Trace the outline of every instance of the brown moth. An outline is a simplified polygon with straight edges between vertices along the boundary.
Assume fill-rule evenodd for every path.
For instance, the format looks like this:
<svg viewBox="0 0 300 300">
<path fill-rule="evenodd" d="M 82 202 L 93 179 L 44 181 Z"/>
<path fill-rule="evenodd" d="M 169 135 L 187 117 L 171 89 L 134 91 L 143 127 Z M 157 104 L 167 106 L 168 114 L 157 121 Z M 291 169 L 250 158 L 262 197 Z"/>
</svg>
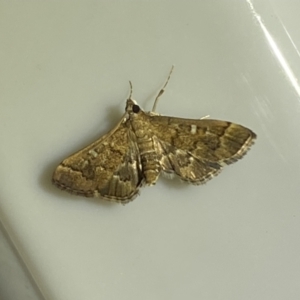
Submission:
<svg viewBox="0 0 300 300">
<path fill-rule="evenodd" d="M 153 108 L 151 112 L 144 112 L 132 97 L 132 84 L 130 95 L 126 103 L 125 113 L 117 126 L 108 133 L 93 143 L 62 161 L 54 172 L 52 180 L 54 185 L 73 194 L 89 197 L 98 197 L 124 204 L 134 199 L 138 194 L 140 188 L 146 185 L 150 186 L 155 184 L 161 173 L 168 175 L 177 175 L 182 180 L 197 185 L 201 185 L 221 172 L 223 165 L 228 165 L 242 158 L 255 140 L 256 134 L 249 129 L 240 125 L 225 121 L 206 119 L 188 119 L 163 116 L 154 113 L 158 99 L 163 93 L 172 72 L 173 67 L 165 84 L 156 97 Z"/>
</svg>

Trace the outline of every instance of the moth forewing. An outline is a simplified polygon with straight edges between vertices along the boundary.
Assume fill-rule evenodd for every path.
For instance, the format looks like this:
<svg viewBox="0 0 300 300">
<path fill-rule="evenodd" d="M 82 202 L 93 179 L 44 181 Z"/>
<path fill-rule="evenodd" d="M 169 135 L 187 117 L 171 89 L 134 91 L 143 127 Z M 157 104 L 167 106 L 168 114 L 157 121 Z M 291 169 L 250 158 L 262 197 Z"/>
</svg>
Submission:
<svg viewBox="0 0 300 300">
<path fill-rule="evenodd" d="M 109 200 L 126 203 L 132 199 L 137 195 L 139 187 L 143 184 L 143 180 L 139 163 L 138 150 L 132 143 L 129 136 L 127 120 L 124 115 L 122 119 L 115 128 L 95 142 L 65 159 L 55 170 L 52 181 L 56 186 L 73 194 L 89 197 L 100 197 Z"/>
<path fill-rule="evenodd" d="M 228 164 L 233 161 L 242 157 L 253 143 L 256 137 L 256 134 L 246 127 L 231 122 L 209 119 L 187 119 L 162 116 L 151 116 L 151 124 L 159 140 L 173 146 L 175 148 L 187 151 L 197 158 L 220 163 L 224 162 Z"/>
</svg>

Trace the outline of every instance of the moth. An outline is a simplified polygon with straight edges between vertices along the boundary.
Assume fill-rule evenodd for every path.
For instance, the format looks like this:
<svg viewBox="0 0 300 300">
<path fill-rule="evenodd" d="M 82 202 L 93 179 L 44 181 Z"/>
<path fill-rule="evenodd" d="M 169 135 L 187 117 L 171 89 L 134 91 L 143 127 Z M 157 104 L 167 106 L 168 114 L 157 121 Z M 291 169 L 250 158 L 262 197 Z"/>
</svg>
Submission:
<svg viewBox="0 0 300 300">
<path fill-rule="evenodd" d="M 152 111 L 148 112 L 143 111 L 136 101 L 132 99 L 132 85 L 130 81 L 131 92 L 126 102 L 125 113 L 116 127 L 93 143 L 62 161 L 54 172 L 52 180 L 54 185 L 73 194 L 89 197 L 98 197 L 124 204 L 134 199 L 138 194 L 141 187 L 154 185 L 162 172 L 169 176 L 176 175 L 182 180 L 195 185 L 200 185 L 218 175 L 224 166 L 235 162 L 245 155 L 256 138 L 256 134 L 248 128 L 231 122 L 208 119 L 187 119 L 158 115 L 155 111 L 157 101 L 163 93 L 172 73 L 173 66 L 167 80 L 155 99 Z"/>
</svg>

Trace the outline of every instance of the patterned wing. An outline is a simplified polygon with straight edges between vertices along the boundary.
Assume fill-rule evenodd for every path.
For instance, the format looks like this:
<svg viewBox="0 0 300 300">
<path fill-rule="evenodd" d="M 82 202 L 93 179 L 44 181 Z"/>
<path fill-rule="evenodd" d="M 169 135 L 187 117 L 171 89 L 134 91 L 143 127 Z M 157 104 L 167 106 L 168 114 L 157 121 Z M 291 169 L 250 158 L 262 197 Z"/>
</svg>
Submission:
<svg viewBox="0 0 300 300">
<path fill-rule="evenodd" d="M 54 173 L 52 181 L 58 187 L 71 193 L 88 197 L 98 197 L 117 202 L 126 203 L 134 199 L 143 183 L 138 151 L 134 136 L 123 121 L 118 126 L 106 135 L 87 147 L 65 159 L 57 168 Z"/>
<path fill-rule="evenodd" d="M 169 117 L 149 115 L 149 126 L 152 133 L 156 137 L 158 146 L 163 154 L 161 160 L 162 168 L 165 173 L 175 173 L 184 180 L 189 181 L 194 184 L 200 184 L 207 181 L 220 172 L 221 168 L 224 164 L 231 164 L 244 156 L 252 144 L 256 136 L 251 130 L 240 125 L 224 121 L 204 119 L 200 120 L 185 119 Z"/>
<path fill-rule="evenodd" d="M 160 163 L 163 171 L 165 175 L 169 176 L 175 174 L 183 180 L 191 183 L 197 185 L 204 183 L 218 174 L 221 170 L 221 166 L 218 162 L 213 162 L 203 159 L 198 158 L 194 156 L 189 152 L 181 149 L 177 149 L 171 145 L 160 140 L 156 140 L 156 145 L 160 150 L 161 156 Z"/>
</svg>

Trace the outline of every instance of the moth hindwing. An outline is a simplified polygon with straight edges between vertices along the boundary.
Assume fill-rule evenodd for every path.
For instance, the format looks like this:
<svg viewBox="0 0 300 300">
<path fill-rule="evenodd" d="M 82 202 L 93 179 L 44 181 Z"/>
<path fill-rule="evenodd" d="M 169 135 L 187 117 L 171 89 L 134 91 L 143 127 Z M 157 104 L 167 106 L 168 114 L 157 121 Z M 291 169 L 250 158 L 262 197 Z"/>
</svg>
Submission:
<svg viewBox="0 0 300 300">
<path fill-rule="evenodd" d="M 224 165 L 230 164 L 242 158 L 253 143 L 256 137 L 255 133 L 249 129 L 240 125 L 225 121 L 206 119 L 185 119 L 158 115 L 151 112 L 144 112 L 136 102 L 130 96 L 126 103 L 125 113 L 117 126 L 103 137 L 62 161 L 54 172 L 52 180 L 56 186 L 71 193 L 88 197 L 100 197 L 105 199 L 122 203 L 126 203 L 134 199 L 138 194 L 140 187 L 147 185 L 154 185 L 162 172 L 168 175 L 174 174 L 184 181 L 197 185 L 204 183 L 218 174 Z M 159 97 L 164 92 L 163 88 L 156 98 L 154 108 Z"/>
</svg>

